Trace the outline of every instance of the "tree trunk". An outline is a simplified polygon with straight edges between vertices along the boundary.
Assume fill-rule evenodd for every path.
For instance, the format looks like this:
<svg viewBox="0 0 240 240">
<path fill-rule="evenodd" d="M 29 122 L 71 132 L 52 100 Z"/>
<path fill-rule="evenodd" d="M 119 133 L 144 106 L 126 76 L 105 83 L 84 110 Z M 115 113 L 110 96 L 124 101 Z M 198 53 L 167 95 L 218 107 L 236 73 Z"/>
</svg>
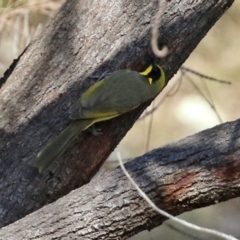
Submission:
<svg viewBox="0 0 240 240">
<path fill-rule="evenodd" d="M 126 168 L 132 177 L 156 205 L 174 215 L 223 201 L 240 196 L 240 120 L 234 122 L 226 123 L 184 139 L 178 142 L 152 151 L 126 164 Z M 98 177 L 88 184 L 72 192 L 55 202 L 0 230 L 0 239 L 72 239 L 89 239 L 93 240 L 108 239 L 126 239 L 142 230 L 151 229 L 161 224 L 164 218 L 153 210 L 149 206 L 140 196 L 123 173 L 119 167 Z"/>
<path fill-rule="evenodd" d="M 77 141 L 65 155 L 59 159 L 48 174 L 39 174 L 37 169 L 31 166 L 36 155 L 49 139 L 57 135 L 69 122 L 67 111 L 89 85 L 95 82 L 90 76 L 102 73 L 106 70 L 114 71 L 123 68 L 130 68 L 136 70 L 140 70 L 152 56 L 150 45 L 150 23 L 157 10 L 157 1 L 136 1 L 118 0 L 114 1 L 100 0 L 67 0 L 60 10 L 36 40 L 32 42 L 21 57 L 0 82 L 5 83 L 0 90 L 0 137 L 0 226 L 4 226 L 49 203 L 90 181 L 108 156 L 131 127 L 148 104 L 144 104 L 135 110 L 118 118 L 99 124 L 103 132 L 102 136 L 96 137 L 82 134 Z M 160 28 L 162 36 L 159 43 L 168 45 L 170 53 L 162 63 L 168 79 L 170 79 L 211 27 L 231 5 L 234 0 L 204 1 L 173 1 L 167 2 L 166 13 L 163 17 Z M 105 179 L 110 184 L 112 179 Z"/>
</svg>

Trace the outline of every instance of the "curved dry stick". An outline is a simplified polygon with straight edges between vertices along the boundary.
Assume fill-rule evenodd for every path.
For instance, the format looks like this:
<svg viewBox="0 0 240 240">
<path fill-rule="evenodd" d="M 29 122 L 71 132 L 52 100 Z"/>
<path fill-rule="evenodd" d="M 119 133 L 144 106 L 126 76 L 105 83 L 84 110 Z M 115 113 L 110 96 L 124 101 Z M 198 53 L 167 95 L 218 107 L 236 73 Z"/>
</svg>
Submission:
<svg viewBox="0 0 240 240">
<path fill-rule="evenodd" d="M 166 7 L 163 1 L 159 0 L 159 5 L 158 3 L 159 9 L 155 17 L 154 23 L 153 24 L 152 31 L 151 44 L 153 52 L 157 57 L 162 58 L 166 56 L 169 52 L 167 46 L 162 46 L 164 47 L 160 50 L 158 46 L 158 28 L 161 22 L 162 16 L 164 12 Z"/>
</svg>

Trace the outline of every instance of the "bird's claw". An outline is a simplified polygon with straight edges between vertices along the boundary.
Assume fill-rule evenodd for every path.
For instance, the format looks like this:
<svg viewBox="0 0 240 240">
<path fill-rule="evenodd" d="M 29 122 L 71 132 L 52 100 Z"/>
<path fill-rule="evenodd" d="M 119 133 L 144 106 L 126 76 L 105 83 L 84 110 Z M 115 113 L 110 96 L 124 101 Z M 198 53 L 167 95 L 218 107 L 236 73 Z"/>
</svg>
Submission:
<svg viewBox="0 0 240 240">
<path fill-rule="evenodd" d="M 91 76 L 92 79 L 96 79 L 101 80 L 107 76 L 110 75 L 111 72 L 108 70 L 104 71 L 99 77 L 99 75 L 95 75 Z"/>
<path fill-rule="evenodd" d="M 90 133 L 94 136 L 98 136 L 102 134 L 103 133 L 101 129 L 99 128 L 95 128 L 95 126 L 93 125 L 89 128 L 85 130 Z"/>
</svg>

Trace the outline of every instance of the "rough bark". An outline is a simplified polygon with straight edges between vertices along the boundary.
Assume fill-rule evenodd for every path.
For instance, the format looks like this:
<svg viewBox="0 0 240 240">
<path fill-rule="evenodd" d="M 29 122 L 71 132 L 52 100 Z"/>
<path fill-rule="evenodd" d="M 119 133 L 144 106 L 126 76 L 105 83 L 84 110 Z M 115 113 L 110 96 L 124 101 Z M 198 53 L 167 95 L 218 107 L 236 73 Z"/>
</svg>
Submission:
<svg viewBox="0 0 240 240">
<path fill-rule="evenodd" d="M 107 157 L 123 137 L 146 106 L 146 104 L 128 114 L 107 122 L 99 124 L 104 134 L 97 138 L 83 133 L 76 143 L 62 158 L 58 160 L 49 174 L 43 175 L 30 165 L 39 151 L 48 140 L 59 133 L 69 123 L 67 110 L 86 88 L 95 81 L 88 76 L 108 70 L 112 71 L 122 68 L 131 68 L 139 71 L 152 55 L 150 49 L 150 22 L 157 10 L 157 1 L 99 0 L 68 0 L 36 40 L 32 42 L 20 59 L 0 91 L 0 137 L 0 227 L 16 220 L 88 182 L 98 170 Z M 162 37 L 160 43 L 166 44 L 170 49 L 170 55 L 162 61 L 168 80 L 173 75 L 212 26 L 230 6 L 234 0 L 215 0 L 191 1 L 171 1 L 167 4 L 166 13 L 163 17 L 161 28 Z"/>
<path fill-rule="evenodd" d="M 226 123 L 184 139 L 180 141 L 152 151 L 126 164 L 126 168 L 145 193 L 161 208 L 174 215 L 223 201 L 240 196 L 240 120 L 234 122 Z M 161 224 L 164 218 L 153 211 L 139 195 L 120 169 L 119 168 L 105 173 L 88 184 L 72 192 L 55 202 L 0 230 L 0 239 L 74 239 L 89 239 L 93 240 L 108 239 L 125 239 L 143 230 L 150 229 Z"/>
</svg>

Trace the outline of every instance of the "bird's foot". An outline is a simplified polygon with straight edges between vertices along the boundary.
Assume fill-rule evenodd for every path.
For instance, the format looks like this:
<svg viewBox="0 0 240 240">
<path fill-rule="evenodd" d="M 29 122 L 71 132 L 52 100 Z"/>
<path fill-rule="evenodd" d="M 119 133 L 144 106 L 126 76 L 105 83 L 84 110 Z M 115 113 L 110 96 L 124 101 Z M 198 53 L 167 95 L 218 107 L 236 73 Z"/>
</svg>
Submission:
<svg viewBox="0 0 240 240">
<path fill-rule="evenodd" d="M 99 77 L 99 75 L 95 75 L 91 76 L 92 79 L 96 79 L 101 80 L 107 76 L 111 74 L 112 73 L 108 70 L 104 71 Z"/>
<path fill-rule="evenodd" d="M 85 130 L 90 133 L 94 136 L 98 136 L 102 134 L 103 133 L 101 129 L 99 128 L 97 128 L 93 125 L 89 128 Z"/>
</svg>

